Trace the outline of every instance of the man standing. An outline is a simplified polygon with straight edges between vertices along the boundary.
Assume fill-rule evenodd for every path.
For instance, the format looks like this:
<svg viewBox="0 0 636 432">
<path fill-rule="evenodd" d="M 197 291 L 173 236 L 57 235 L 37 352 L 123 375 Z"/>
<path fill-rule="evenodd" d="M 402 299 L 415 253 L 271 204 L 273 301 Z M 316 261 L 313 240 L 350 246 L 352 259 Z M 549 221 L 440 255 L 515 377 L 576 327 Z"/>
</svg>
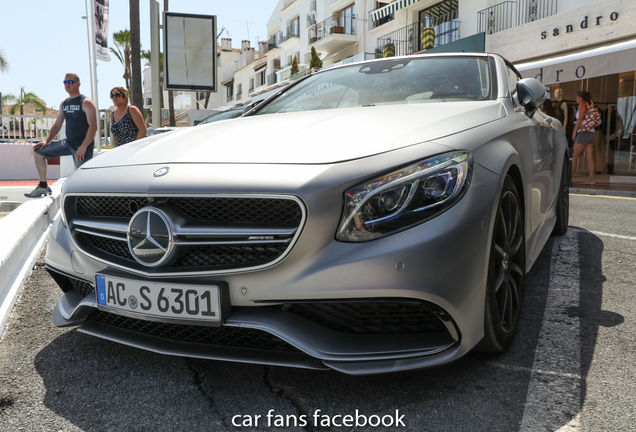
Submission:
<svg viewBox="0 0 636 432">
<path fill-rule="evenodd" d="M 34 145 L 34 159 L 40 182 L 32 192 L 24 194 L 29 198 L 35 198 L 49 195 L 53 193 L 47 183 L 47 159 L 69 155 L 73 156 L 75 167 L 79 168 L 84 162 L 92 158 L 94 146 L 94 138 L 97 128 L 97 121 L 96 108 L 94 102 L 79 92 L 80 82 L 78 75 L 71 73 L 67 73 L 63 82 L 66 91 L 70 96 L 61 103 L 58 116 L 45 140 Z M 66 119 L 66 138 L 59 141 L 51 141 L 60 130 Z"/>
</svg>

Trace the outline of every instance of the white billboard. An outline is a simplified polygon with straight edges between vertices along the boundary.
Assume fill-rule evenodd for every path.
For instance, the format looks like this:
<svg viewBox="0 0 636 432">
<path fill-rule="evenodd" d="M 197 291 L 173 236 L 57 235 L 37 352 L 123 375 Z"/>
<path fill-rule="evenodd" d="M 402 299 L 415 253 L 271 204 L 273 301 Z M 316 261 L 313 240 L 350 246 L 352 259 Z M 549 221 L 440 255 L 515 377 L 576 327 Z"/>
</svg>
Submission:
<svg viewBox="0 0 636 432">
<path fill-rule="evenodd" d="M 164 12 L 164 84 L 166 90 L 190 90 L 217 91 L 217 80 L 216 57 L 217 44 L 216 37 L 216 16 Z"/>
</svg>

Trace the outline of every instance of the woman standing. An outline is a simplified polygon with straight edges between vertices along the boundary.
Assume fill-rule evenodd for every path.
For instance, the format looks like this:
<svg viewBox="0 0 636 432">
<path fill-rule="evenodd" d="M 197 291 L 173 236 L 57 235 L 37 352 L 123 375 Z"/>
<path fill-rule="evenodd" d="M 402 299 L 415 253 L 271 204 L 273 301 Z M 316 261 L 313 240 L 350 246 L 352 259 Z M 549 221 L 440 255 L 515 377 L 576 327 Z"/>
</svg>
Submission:
<svg viewBox="0 0 636 432">
<path fill-rule="evenodd" d="M 146 127 L 141 113 L 137 107 L 128 104 L 128 91 L 122 87 L 115 87 L 110 91 L 110 96 L 116 108 L 111 114 L 110 118 L 111 122 L 111 130 L 113 138 L 113 142 L 116 147 L 144 137 L 146 136 Z"/>
<path fill-rule="evenodd" d="M 585 185 L 595 185 L 594 177 L 595 169 L 595 165 L 593 157 L 593 149 L 596 138 L 596 134 L 595 129 L 584 131 L 580 131 L 581 124 L 585 118 L 585 115 L 588 110 L 594 107 L 590 92 L 582 91 L 577 94 L 576 101 L 579 107 L 575 117 L 576 121 L 572 137 L 574 143 L 572 165 L 572 173 L 574 174 L 577 168 L 578 160 L 581 153 L 585 150 L 586 159 L 590 176 L 589 181 L 582 183 Z"/>
</svg>

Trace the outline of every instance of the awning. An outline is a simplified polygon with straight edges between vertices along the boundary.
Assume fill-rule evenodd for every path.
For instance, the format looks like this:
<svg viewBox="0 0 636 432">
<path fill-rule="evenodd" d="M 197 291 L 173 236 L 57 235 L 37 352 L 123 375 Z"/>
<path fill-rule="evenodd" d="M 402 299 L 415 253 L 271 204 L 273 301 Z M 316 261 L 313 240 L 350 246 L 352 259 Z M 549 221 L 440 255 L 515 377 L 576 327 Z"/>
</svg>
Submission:
<svg viewBox="0 0 636 432">
<path fill-rule="evenodd" d="M 524 78 L 535 78 L 540 79 L 544 85 L 561 83 L 625 72 L 636 71 L 636 39 L 603 46 L 574 53 L 515 65 L 517 69 Z"/>
<path fill-rule="evenodd" d="M 371 12 L 372 18 L 373 21 L 377 21 L 393 13 L 398 10 L 415 3 L 420 0 L 396 0 L 391 3 L 386 5 Z"/>
</svg>

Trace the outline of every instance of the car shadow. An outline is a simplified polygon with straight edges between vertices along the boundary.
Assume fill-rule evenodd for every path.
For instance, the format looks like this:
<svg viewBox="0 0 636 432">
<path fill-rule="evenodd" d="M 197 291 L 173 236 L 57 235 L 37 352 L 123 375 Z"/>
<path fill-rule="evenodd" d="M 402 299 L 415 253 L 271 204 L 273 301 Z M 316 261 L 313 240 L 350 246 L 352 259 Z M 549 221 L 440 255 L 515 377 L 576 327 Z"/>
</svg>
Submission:
<svg viewBox="0 0 636 432">
<path fill-rule="evenodd" d="M 44 403 L 47 408 L 84 430 L 97 431 L 122 430 L 156 431 L 185 430 L 298 430 L 307 431 L 350 430 L 340 424 L 346 415 L 368 420 L 374 416 L 392 422 L 402 421 L 406 430 L 429 431 L 467 430 L 518 431 L 523 420 L 537 347 L 549 297 L 551 263 L 561 238 L 550 239 L 527 278 L 524 307 L 520 329 L 514 344 L 507 352 L 497 355 L 470 353 L 456 362 L 436 368 L 375 376 L 350 376 L 335 372 L 233 363 L 165 356 L 128 347 L 71 331 L 56 338 L 35 357 L 35 366 L 46 388 Z M 592 233 L 579 229 L 570 229 L 578 242 L 579 286 L 579 305 L 565 310 L 565 315 L 578 317 L 580 322 L 580 400 L 571 401 L 580 409 L 586 397 L 586 379 L 593 359 L 599 327 L 619 325 L 624 317 L 601 309 L 605 278 L 602 273 L 603 242 Z M 562 427 L 577 415 L 575 410 L 561 420 Z M 372 430 L 393 430 L 397 427 L 384 425 Z M 253 423 L 256 416 L 260 416 L 258 425 Z"/>
</svg>

